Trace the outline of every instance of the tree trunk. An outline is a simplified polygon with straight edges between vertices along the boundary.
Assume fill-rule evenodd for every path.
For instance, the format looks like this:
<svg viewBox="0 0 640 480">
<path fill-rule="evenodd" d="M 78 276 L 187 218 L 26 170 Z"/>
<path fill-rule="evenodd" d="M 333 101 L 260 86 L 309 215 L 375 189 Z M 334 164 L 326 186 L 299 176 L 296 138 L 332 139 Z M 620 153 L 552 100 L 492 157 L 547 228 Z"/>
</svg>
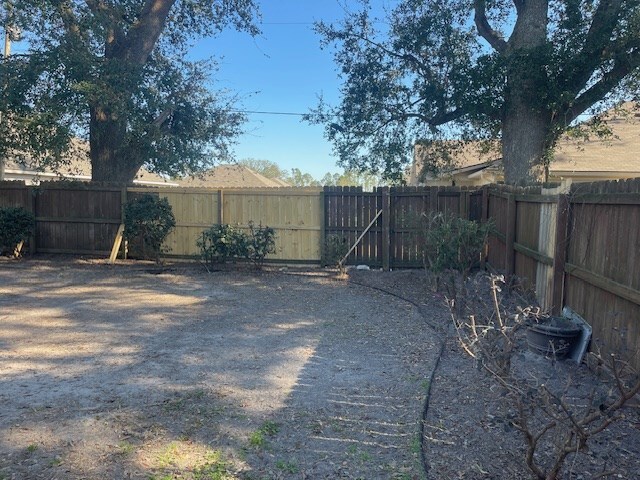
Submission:
<svg viewBox="0 0 640 480">
<path fill-rule="evenodd" d="M 100 106 L 90 107 L 90 153 L 92 169 L 92 181 L 120 185 L 131 184 L 142 164 L 140 160 L 129 155 L 124 148 L 126 137 L 126 125 L 125 120 L 116 117 L 107 108 Z"/>
<path fill-rule="evenodd" d="M 523 101 L 514 101 L 505 106 L 505 113 L 502 125 L 502 149 L 505 183 L 510 184 L 516 184 L 525 185 L 541 181 L 543 177 L 543 159 L 547 146 L 549 121 L 544 113 L 537 112 Z"/>
<path fill-rule="evenodd" d="M 509 184 L 529 184 L 541 180 L 544 164 L 544 155 L 549 143 L 549 127 L 551 119 L 550 113 L 542 104 L 541 98 L 545 93 L 547 86 L 547 79 L 544 67 L 546 60 L 545 49 L 548 19 L 548 0 L 528 0 L 516 2 L 518 13 L 517 20 L 512 34 L 503 53 L 507 66 L 507 78 L 502 123 L 502 147 L 505 182 Z"/>
</svg>

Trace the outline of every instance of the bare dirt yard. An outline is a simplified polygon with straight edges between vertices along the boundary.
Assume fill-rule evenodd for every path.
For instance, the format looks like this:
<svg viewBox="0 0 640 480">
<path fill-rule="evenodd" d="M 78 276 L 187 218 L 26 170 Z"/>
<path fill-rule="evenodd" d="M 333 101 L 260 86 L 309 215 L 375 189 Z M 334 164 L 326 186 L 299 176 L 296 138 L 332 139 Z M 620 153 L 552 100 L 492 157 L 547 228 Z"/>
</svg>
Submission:
<svg viewBox="0 0 640 480">
<path fill-rule="evenodd" d="M 22 261 L 0 260 L 0 479 L 233 479 L 323 478 L 400 479 L 423 478 L 419 426 L 429 380 L 439 349 L 439 339 L 414 304 L 377 290 L 334 279 L 335 275 L 318 272 L 206 272 L 195 266 L 175 266 L 159 275 L 140 264 L 109 266 L 99 261 L 30 259 Z M 435 306 L 434 315 L 446 322 L 445 309 Z"/>
<path fill-rule="evenodd" d="M 535 479 L 525 464 L 525 441 L 513 425 L 515 414 L 503 391 L 458 345 L 443 293 L 434 293 L 424 271 L 350 271 L 348 279 L 337 279 L 335 272 L 317 270 L 225 271 L 208 273 L 196 266 L 176 264 L 159 273 L 141 262 L 108 266 L 101 260 L 35 258 L 21 261 L 0 259 L 0 479 L 203 479 L 387 479 Z M 558 480 L 640 479 L 640 418 L 637 398 L 621 411 L 624 418 L 590 439 L 586 449 L 569 457 Z M 513 370 L 564 391 L 579 409 L 588 404 L 589 392 L 602 387 L 597 376 L 587 366 L 551 361 L 527 352 L 524 346 L 514 357 Z M 489 299 L 482 278 L 477 289 L 468 293 L 467 310 L 481 316 Z M 537 459 L 546 461 L 544 450 Z"/>
</svg>

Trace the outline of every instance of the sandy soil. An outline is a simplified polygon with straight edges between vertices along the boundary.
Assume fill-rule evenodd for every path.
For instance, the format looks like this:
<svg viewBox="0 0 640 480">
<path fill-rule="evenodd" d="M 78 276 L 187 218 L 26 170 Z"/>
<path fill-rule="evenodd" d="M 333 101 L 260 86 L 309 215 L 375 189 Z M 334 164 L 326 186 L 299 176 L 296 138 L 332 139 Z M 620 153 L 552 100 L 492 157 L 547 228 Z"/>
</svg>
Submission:
<svg viewBox="0 0 640 480">
<path fill-rule="evenodd" d="M 415 305 L 380 291 L 348 283 L 319 272 L 304 273 L 205 272 L 195 267 L 178 266 L 159 274 L 137 264 L 112 267 L 95 261 L 1 260 L 0 271 L 0 479 L 97 479 L 118 478 L 163 479 L 390 478 L 405 479 L 422 478 L 419 422 L 440 339 Z M 431 319 L 446 323 L 446 313 L 435 296 Z"/>
</svg>

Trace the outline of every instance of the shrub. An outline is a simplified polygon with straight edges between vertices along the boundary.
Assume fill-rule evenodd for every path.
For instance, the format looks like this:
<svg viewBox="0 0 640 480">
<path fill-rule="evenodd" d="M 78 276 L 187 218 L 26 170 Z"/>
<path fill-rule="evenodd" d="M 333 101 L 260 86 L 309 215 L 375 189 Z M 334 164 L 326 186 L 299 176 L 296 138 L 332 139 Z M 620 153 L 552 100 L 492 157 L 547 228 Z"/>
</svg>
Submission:
<svg viewBox="0 0 640 480">
<path fill-rule="evenodd" d="M 125 220 L 124 237 L 130 240 L 140 236 L 143 241 L 143 245 L 151 250 L 156 263 L 160 263 L 160 254 L 169 251 L 169 247 L 163 246 L 163 242 L 175 226 L 175 218 L 173 214 L 171 206 L 166 198 L 161 198 L 148 194 L 132 199 L 125 206 L 124 214 Z"/>
<path fill-rule="evenodd" d="M 225 263 L 228 259 L 246 258 L 248 254 L 248 249 L 246 236 L 239 227 L 222 223 L 221 225 L 215 225 L 203 232 L 202 238 L 198 240 L 196 244 L 200 251 L 200 255 L 203 261 L 208 265 L 215 263 Z"/>
<path fill-rule="evenodd" d="M 249 234 L 247 240 L 247 258 L 253 263 L 256 268 L 261 268 L 267 255 L 275 252 L 275 242 L 276 234 L 274 229 L 267 226 L 264 227 L 260 224 L 256 229 L 254 222 L 250 221 L 249 224 Z"/>
<path fill-rule="evenodd" d="M 454 216 L 449 214 L 437 212 L 432 212 L 421 215 L 421 235 L 420 249 L 425 267 L 435 273 L 450 269 L 460 271 L 466 276 L 473 268 L 478 266 L 489 235 L 494 225 L 490 222 L 484 224 Z"/>
<path fill-rule="evenodd" d="M 330 234 L 325 238 L 324 249 L 324 264 L 336 267 L 343 269 L 340 262 L 349 250 L 347 239 L 342 236 L 335 234 Z"/>
<path fill-rule="evenodd" d="M 211 265 L 215 263 L 224 263 L 229 260 L 243 259 L 250 260 L 258 269 L 262 266 L 267 255 L 275 252 L 275 229 L 260 225 L 256 228 L 254 222 L 249 221 L 249 234 L 244 232 L 237 226 L 225 224 L 215 225 L 203 232 L 202 237 L 196 243 L 200 251 L 201 258 L 206 265 Z"/>
<path fill-rule="evenodd" d="M 7 251 L 13 254 L 16 250 L 19 243 L 27 240 L 32 235 L 35 218 L 33 214 L 21 207 L 2 207 L 0 210 L 0 252 Z"/>
</svg>

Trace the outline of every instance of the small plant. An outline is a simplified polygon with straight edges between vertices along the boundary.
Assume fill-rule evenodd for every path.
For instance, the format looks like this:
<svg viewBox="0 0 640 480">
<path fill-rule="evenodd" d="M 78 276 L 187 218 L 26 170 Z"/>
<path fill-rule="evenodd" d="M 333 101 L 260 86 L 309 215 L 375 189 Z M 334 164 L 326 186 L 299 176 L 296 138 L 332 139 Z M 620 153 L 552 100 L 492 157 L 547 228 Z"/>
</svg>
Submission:
<svg viewBox="0 0 640 480">
<path fill-rule="evenodd" d="M 220 225 L 215 225 L 203 232 L 202 238 L 198 240 L 196 244 L 200 251 L 200 256 L 207 266 L 216 263 L 224 263 L 230 259 L 243 258 L 247 256 L 247 247 L 246 236 L 239 227 L 232 225 L 222 224 Z"/>
<path fill-rule="evenodd" d="M 124 237 L 131 240 L 141 236 L 144 246 L 150 249 L 155 259 L 156 263 L 160 264 L 160 254 L 169 251 L 169 247 L 162 245 L 166 238 L 175 227 L 176 222 L 171 206 L 166 198 L 161 198 L 148 194 L 130 200 L 125 206 L 124 213 Z"/>
<path fill-rule="evenodd" d="M 195 243 L 200 251 L 200 256 L 205 265 L 222 264 L 229 260 L 246 259 L 251 261 L 257 268 L 261 268 L 267 255 L 275 252 L 275 229 L 260 225 L 257 228 L 251 220 L 248 225 L 249 233 L 245 233 L 237 226 L 225 224 L 215 225 L 203 232 L 202 237 Z"/>
<path fill-rule="evenodd" d="M 27 241 L 32 234 L 35 220 L 34 215 L 21 207 L 2 207 L 0 210 L 0 253 L 7 251 L 12 255 L 16 255 L 18 245 L 22 242 Z"/>
<path fill-rule="evenodd" d="M 422 213 L 421 220 L 421 232 L 419 240 L 419 246 L 425 267 L 435 273 L 439 273 L 445 270 L 456 270 L 461 272 L 465 278 L 472 269 L 478 266 L 489 235 L 493 228 L 493 224 L 489 222 L 484 224 L 441 212 Z"/>
<path fill-rule="evenodd" d="M 266 435 L 271 436 L 275 436 L 279 431 L 279 425 L 276 423 L 272 421 L 265 421 L 261 427 L 260 430 L 261 431 Z"/>
<path fill-rule="evenodd" d="M 323 263 L 338 268 L 343 272 L 344 267 L 341 261 L 347 253 L 349 249 L 349 246 L 346 238 L 336 234 L 330 234 L 325 238 L 324 249 L 324 256 Z"/>
<path fill-rule="evenodd" d="M 135 446 L 131 443 L 127 441 L 120 441 L 118 445 L 118 453 L 119 453 L 126 456 L 132 454 L 135 450 Z"/>
<path fill-rule="evenodd" d="M 265 446 L 266 442 L 265 436 L 263 432 L 261 430 L 257 430 L 253 432 L 252 432 L 250 436 L 249 437 L 249 445 L 253 447 L 261 447 Z"/>
<path fill-rule="evenodd" d="M 290 474 L 294 474 L 298 473 L 299 469 L 298 464 L 294 461 L 289 461 L 277 460 L 275 464 L 276 468 L 282 471 Z"/>
<path fill-rule="evenodd" d="M 260 224 L 256 229 L 254 222 L 250 221 L 249 224 L 249 232 L 247 244 L 247 258 L 253 263 L 256 268 L 261 268 L 264 263 L 264 259 L 268 254 L 275 253 L 275 242 L 276 234 L 274 229 L 267 226 L 264 227 Z"/>
<path fill-rule="evenodd" d="M 36 451 L 38 448 L 39 447 L 35 444 L 29 444 L 26 449 L 28 453 L 32 453 Z"/>
<path fill-rule="evenodd" d="M 253 447 L 264 447 L 267 443 L 266 436 L 274 436 L 278 433 L 279 429 L 279 425 L 277 423 L 270 421 L 265 421 L 261 427 L 257 430 L 252 433 L 249 438 L 249 444 Z"/>
</svg>

